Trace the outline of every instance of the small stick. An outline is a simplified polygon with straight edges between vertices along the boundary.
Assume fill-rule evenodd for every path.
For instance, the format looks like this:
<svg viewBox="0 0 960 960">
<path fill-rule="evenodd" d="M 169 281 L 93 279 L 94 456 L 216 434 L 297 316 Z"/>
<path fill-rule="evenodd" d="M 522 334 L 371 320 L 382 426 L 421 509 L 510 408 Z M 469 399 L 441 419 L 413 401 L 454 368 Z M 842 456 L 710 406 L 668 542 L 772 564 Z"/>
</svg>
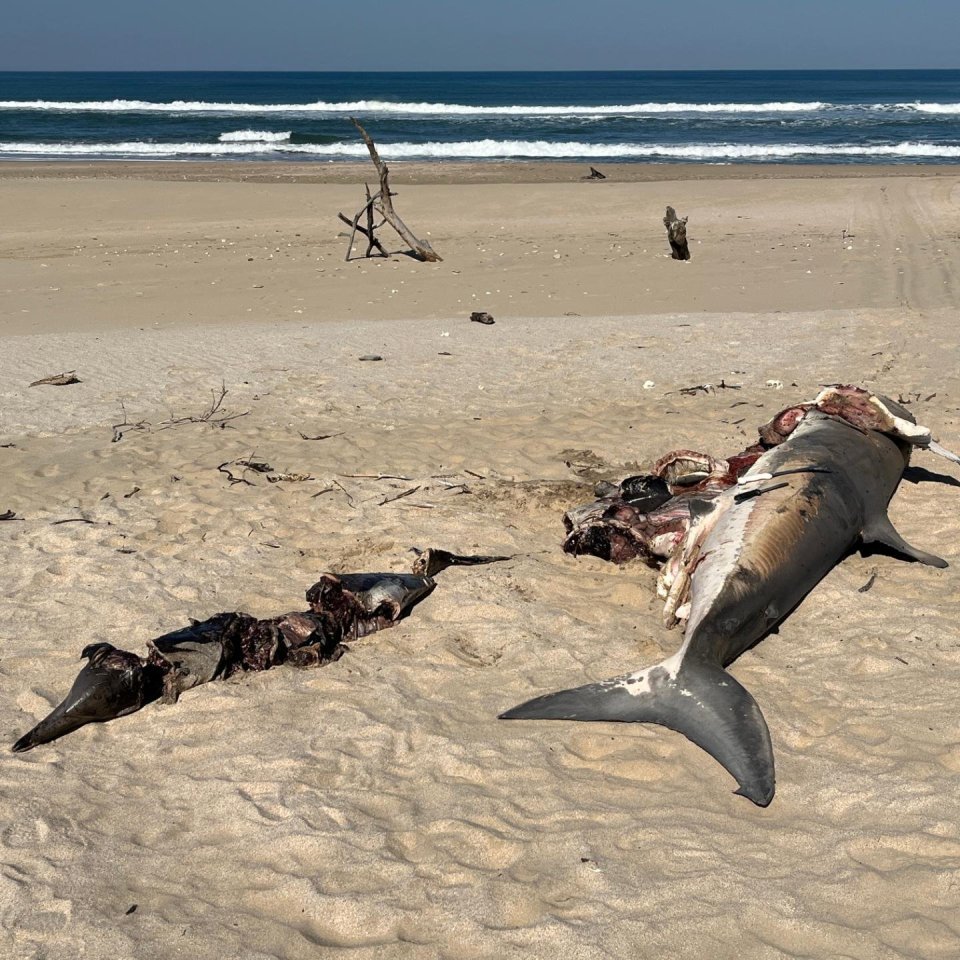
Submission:
<svg viewBox="0 0 960 960">
<path fill-rule="evenodd" d="M 241 475 L 240 477 L 235 476 L 229 469 L 230 465 L 236 463 L 236 461 L 226 461 L 218 466 L 218 471 L 225 474 L 231 485 L 240 483 L 251 486 L 254 486 L 254 484 Z"/>
<path fill-rule="evenodd" d="M 410 488 L 394 496 L 389 496 L 380 501 L 378 505 L 381 506 L 407 497 L 421 489 L 421 485 L 417 485 L 416 487 Z"/>
<path fill-rule="evenodd" d="M 350 506 L 353 507 L 355 506 L 354 500 L 345 487 L 334 478 L 333 482 L 344 494 Z"/>
<path fill-rule="evenodd" d="M 410 481 L 414 478 L 406 476 L 377 474 L 378 475 L 366 474 L 340 474 L 341 477 L 356 479 L 363 479 L 384 480 L 388 479 Z"/>
<path fill-rule="evenodd" d="M 126 431 L 120 428 L 127 428 L 134 431 L 149 430 L 150 424 L 146 419 L 134 423 L 129 421 L 127 417 L 124 401 L 120 398 L 119 402 L 123 418 L 123 422 L 112 425 L 113 435 L 110 442 L 119 442 L 123 437 Z"/>
</svg>

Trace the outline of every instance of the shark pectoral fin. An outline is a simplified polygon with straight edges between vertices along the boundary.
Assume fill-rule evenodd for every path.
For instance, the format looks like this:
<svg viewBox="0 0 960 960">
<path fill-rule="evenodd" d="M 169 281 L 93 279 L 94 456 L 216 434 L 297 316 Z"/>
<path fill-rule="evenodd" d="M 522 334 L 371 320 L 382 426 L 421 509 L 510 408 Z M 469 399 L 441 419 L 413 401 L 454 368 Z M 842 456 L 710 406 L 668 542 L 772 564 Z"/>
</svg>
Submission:
<svg viewBox="0 0 960 960">
<path fill-rule="evenodd" d="M 956 464 L 960 464 L 960 456 L 959 456 L 935 441 L 930 441 L 926 448 L 931 452 Z"/>
<path fill-rule="evenodd" d="M 881 517 L 871 520 L 862 532 L 863 543 L 878 543 L 886 545 L 901 554 L 924 564 L 939 568 L 945 568 L 949 565 L 946 560 L 935 555 L 918 549 L 905 541 L 895 529 L 887 516 L 883 514 Z"/>
<path fill-rule="evenodd" d="M 500 714 L 500 719 L 557 719 L 656 723 L 680 733 L 714 757 L 736 780 L 739 788 L 736 792 L 760 806 L 767 806 L 773 798 L 775 787 L 774 759 L 768 729 L 758 705 L 744 688 L 718 665 L 687 657 L 677 668 L 676 661 L 669 661 L 635 674 L 539 697 Z"/>
</svg>

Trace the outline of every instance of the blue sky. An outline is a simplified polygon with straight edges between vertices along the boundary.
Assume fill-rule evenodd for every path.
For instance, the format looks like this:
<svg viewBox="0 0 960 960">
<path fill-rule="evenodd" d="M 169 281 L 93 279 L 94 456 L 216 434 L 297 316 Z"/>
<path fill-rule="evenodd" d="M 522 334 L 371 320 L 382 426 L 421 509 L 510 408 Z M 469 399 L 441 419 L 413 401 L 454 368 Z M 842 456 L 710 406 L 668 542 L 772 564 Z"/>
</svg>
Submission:
<svg viewBox="0 0 960 960">
<path fill-rule="evenodd" d="M 960 0 L 686 0 L 409 0 L 405 3 L 346 0 L 183 0 L 36 0 L 15 4 L 0 30 L 0 70 L 175 70 L 180 69 L 319 70 L 678 69 L 795 68 L 960 68 Z"/>
</svg>

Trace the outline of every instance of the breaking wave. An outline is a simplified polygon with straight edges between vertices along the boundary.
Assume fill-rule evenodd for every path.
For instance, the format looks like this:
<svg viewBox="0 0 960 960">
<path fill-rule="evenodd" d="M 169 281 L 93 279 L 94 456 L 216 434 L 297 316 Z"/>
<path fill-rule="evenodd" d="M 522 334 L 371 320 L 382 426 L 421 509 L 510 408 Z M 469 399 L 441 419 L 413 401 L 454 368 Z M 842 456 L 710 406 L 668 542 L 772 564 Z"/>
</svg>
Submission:
<svg viewBox="0 0 960 960">
<path fill-rule="evenodd" d="M 221 133 L 219 137 L 219 142 L 245 142 L 276 143 L 288 141 L 291 135 L 291 131 L 279 132 L 248 130 L 240 130 Z"/>
<path fill-rule="evenodd" d="M 379 152 L 387 159 L 503 159 L 518 158 L 541 159 L 663 159 L 719 161 L 728 160 L 776 160 L 809 157 L 936 158 L 960 158 L 960 145 L 917 142 L 904 142 L 893 144 L 745 144 L 711 143 L 682 145 L 619 143 L 614 144 L 486 139 L 472 141 L 378 143 Z M 218 143 L 166 143 L 144 142 L 102 143 L 0 143 L 0 156 L 137 158 L 152 159 L 172 158 L 272 156 L 276 157 L 365 158 L 369 155 L 363 143 L 349 142 L 319 143 L 294 143 L 278 139 L 271 141 L 225 134 Z M 253 134 L 257 131 L 238 131 L 237 134 Z M 268 134 L 279 139 L 281 134 Z"/>
<path fill-rule="evenodd" d="M 50 101 L 44 100 L 0 101 L 0 110 L 131 113 L 284 114 L 348 114 L 352 113 L 451 116 L 617 116 L 683 113 L 706 114 L 759 114 L 813 112 L 830 108 L 834 105 L 822 102 L 710 103 L 655 102 L 619 105 L 579 106 L 522 105 L 490 106 L 420 102 L 394 102 L 375 100 L 289 104 L 183 101 L 159 102 L 117 99 L 106 101 Z"/>
<path fill-rule="evenodd" d="M 896 108 L 914 111 L 921 113 L 940 115 L 953 115 L 960 114 L 960 103 L 912 102 L 914 103 L 899 103 L 894 105 Z"/>
</svg>

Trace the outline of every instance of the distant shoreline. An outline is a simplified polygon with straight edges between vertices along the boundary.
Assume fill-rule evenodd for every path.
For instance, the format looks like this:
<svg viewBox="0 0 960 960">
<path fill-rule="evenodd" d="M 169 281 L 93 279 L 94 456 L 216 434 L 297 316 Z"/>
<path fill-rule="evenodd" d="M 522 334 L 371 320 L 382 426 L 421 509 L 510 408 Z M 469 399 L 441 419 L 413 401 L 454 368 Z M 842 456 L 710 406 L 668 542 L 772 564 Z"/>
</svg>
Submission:
<svg viewBox="0 0 960 960">
<path fill-rule="evenodd" d="M 0 180 L 33 179 L 92 179 L 97 180 L 279 182 L 310 183 L 354 183 L 370 179 L 375 174 L 370 163 L 350 161 L 319 162 L 271 161 L 120 161 L 57 160 L 43 161 L 0 160 Z M 960 163 L 887 164 L 858 164 L 740 163 L 718 164 L 690 163 L 593 163 L 608 179 L 589 184 L 592 189 L 603 189 L 604 182 L 662 182 L 695 180 L 820 179 L 855 179 L 901 177 L 945 177 L 960 174 Z M 544 161 L 520 160 L 491 162 L 451 161 L 390 161 L 391 175 L 395 184 L 520 183 L 567 183 L 580 181 L 589 171 L 589 161 Z"/>
</svg>

